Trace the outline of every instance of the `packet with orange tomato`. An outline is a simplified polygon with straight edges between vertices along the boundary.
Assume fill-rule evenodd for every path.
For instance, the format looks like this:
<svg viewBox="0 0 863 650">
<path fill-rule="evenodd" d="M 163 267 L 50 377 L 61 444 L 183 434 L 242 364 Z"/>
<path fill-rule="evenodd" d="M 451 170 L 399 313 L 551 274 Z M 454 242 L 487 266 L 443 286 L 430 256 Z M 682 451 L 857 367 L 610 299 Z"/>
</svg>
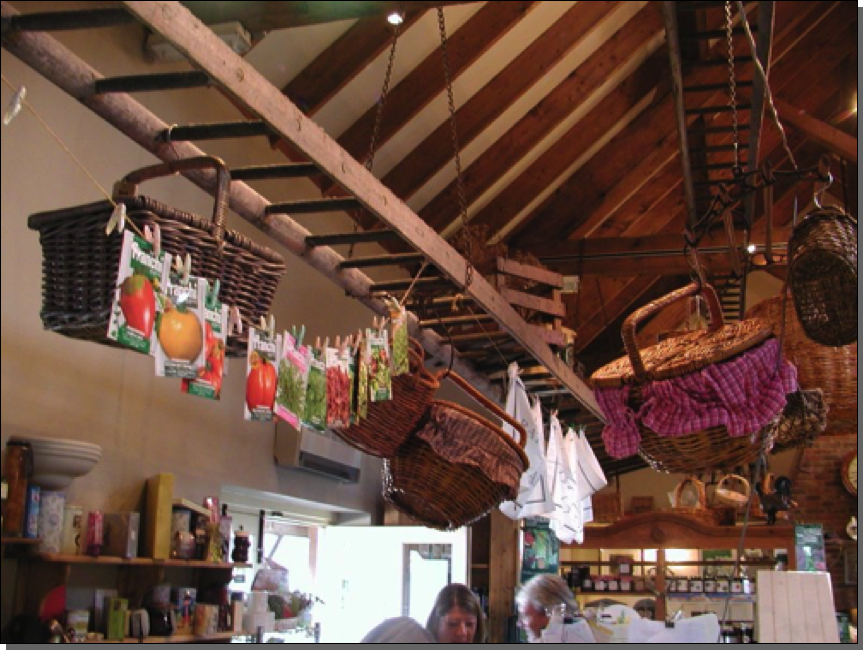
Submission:
<svg viewBox="0 0 863 650">
<path fill-rule="evenodd" d="M 266 331 L 254 328 L 249 328 L 247 363 L 246 394 L 244 409 L 244 419 L 252 421 L 272 421 L 274 413 L 274 405 L 278 379 L 278 360 L 280 356 L 281 335 L 271 335 Z"/>
<path fill-rule="evenodd" d="M 156 375 L 162 377 L 194 379 L 198 376 L 198 368 L 204 364 L 204 303 L 206 295 L 206 280 L 193 276 L 183 277 L 183 273 L 166 264 L 162 280 L 163 309 L 157 320 L 156 331 L 158 343 L 156 350 Z"/>
<path fill-rule="evenodd" d="M 153 245 L 127 229 L 123 235 L 123 244 L 118 273 L 118 280 L 108 328 L 107 337 L 121 345 L 146 354 L 153 354 L 156 346 L 155 337 L 155 327 L 158 315 L 162 308 L 159 297 L 164 265 L 165 253 L 161 252 L 158 258 L 153 253 Z"/>
<path fill-rule="evenodd" d="M 208 399 L 219 400 L 223 378 L 226 373 L 226 343 L 228 328 L 229 306 L 222 303 L 218 300 L 217 294 L 206 285 L 205 289 L 204 310 L 205 331 L 204 344 L 204 363 L 197 368 L 197 376 L 193 379 L 183 379 L 181 388 L 182 392 Z"/>
</svg>

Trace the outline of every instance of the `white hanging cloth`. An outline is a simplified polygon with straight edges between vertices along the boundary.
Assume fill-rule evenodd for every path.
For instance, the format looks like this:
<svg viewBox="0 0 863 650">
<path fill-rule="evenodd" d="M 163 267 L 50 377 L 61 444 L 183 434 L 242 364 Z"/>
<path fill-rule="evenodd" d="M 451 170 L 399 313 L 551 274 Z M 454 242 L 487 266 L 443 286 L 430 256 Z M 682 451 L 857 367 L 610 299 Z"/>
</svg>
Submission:
<svg viewBox="0 0 863 650">
<path fill-rule="evenodd" d="M 509 389 L 506 406 L 506 412 L 523 426 L 528 434 L 524 450 L 531 464 L 522 476 L 518 495 L 514 501 L 508 501 L 500 504 L 500 512 L 513 519 L 518 519 L 545 515 L 554 512 L 554 505 L 548 481 L 545 457 L 545 443 L 541 415 L 537 419 L 535 410 L 531 407 L 525 387 L 520 377 L 518 363 L 512 363 L 508 369 L 509 381 Z M 502 429 L 516 440 L 517 434 L 513 428 L 504 422 Z"/>
<path fill-rule="evenodd" d="M 577 477 L 582 497 L 588 497 L 607 486 L 608 482 L 603 470 L 594 453 L 586 437 L 583 427 L 577 434 L 573 432 L 573 436 L 577 439 Z"/>
<path fill-rule="evenodd" d="M 564 440 L 561 424 L 555 414 L 551 414 L 549 426 L 550 432 L 546 460 L 553 499 L 555 504 L 555 512 L 548 516 L 551 528 L 562 543 L 584 543 L 583 507 L 576 475 L 572 470 L 570 464 L 570 452 Z"/>
</svg>

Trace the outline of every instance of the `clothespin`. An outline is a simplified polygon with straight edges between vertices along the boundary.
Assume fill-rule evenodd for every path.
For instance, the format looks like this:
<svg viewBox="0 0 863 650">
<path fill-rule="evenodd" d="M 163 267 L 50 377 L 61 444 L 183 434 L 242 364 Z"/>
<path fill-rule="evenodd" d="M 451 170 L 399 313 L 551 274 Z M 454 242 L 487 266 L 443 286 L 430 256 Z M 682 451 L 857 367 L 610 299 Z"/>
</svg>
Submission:
<svg viewBox="0 0 863 650">
<path fill-rule="evenodd" d="M 330 341 L 329 337 L 326 337 L 324 343 L 323 350 L 325 350 L 329 348 L 329 345 Z"/>
<path fill-rule="evenodd" d="M 21 86 L 11 99 L 8 105 L 3 118 L 3 125 L 8 126 L 20 112 L 24 104 L 24 100 L 27 92 L 25 87 Z"/>
<path fill-rule="evenodd" d="M 217 302 L 220 289 L 220 280 L 216 279 L 211 289 L 208 293 L 207 299 L 209 305 L 213 305 Z"/>
<path fill-rule="evenodd" d="M 149 226 L 145 224 L 144 231 L 145 239 L 153 245 L 153 254 L 156 259 L 160 258 L 161 248 L 161 231 L 158 224 L 154 224 L 152 231 Z M 124 208 L 125 211 L 125 204 L 123 204 Z"/>
<path fill-rule="evenodd" d="M 317 336 L 315 340 L 315 346 L 314 346 L 316 350 L 320 350 L 321 348 L 321 340 L 320 336 Z"/>
<path fill-rule="evenodd" d="M 260 316 L 260 329 L 267 334 L 267 337 L 271 339 L 275 336 L 275 319 L 274 315 L 270 314 L 269 324 L 265 316 Z"/>
<path fill-rule="evenodd" d="M 228 333 L 234 332 L 239 335 L 242 335 L 243 331 L 243 324 L 239 308 L 236 306 L 230 307 L 228 326 Z"/>
<path fill-rule="evenodd" d="M 341 339 L 340 335 L 336 337 L 334 347 L 338 350 L 339 354 L 340 354 L 342 350 Z"/>
<path fill-rule="evenodd" d="M 298 331 L 296 326 L 292 326 L 291 330 L 291 334 L 295 340 L 296 346 L 299 349 L 302 345 L 306 330 L 305 325 L 302 325 Z"/>
<path fill-rule="evenodd" d="M 106 226 L 106 235 L 110 235 L 114 230 L 116 228 L 118 232 L 122 234 L 125 228 L 126 218 L 126 205 L 121 202 L 115 204 L 114 208 Z"/>
</svg>

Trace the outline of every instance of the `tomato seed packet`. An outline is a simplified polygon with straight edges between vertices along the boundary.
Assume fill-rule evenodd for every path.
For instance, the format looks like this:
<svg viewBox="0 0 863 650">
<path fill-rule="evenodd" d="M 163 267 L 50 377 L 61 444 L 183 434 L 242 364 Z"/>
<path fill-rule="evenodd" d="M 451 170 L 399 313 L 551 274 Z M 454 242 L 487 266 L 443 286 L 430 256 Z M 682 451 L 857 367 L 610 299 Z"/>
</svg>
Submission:
<svg viewBox="0 0 863 650">
<path fill-rule="evenodd" d="M 286 331 L 282 336 L 283 344 L 279 362 L 278 383 L 275 401 L 275 414 L 299 430 L 304 412 L 310 364 L 309 359 L 309 349 L 305 346 L 298 346 L 295 338 Z"/>
<path fill-rule="evenodd" d="M 157 315 L 161 309 L 159 297 L 165 258 L 165 252 L 161 251 L 158 258 L 153 255 L 153 245 L 126 229 L 124 235 L 114 300 L 108 327 L 107 337 L 121 345 L 146 354 L 153 354 L 156 346 L 155 340 Z"/>
<path fill-rule="evenodd" d="M 198 375 L 198 368 L 204 365 L 205 341 L 205 319 L 204 306 L 207 284 L 203 278 L 191 276 L 184 282 L 181 274 L 173 270 L 166 263 L 162 280 L 162 293 L 163 299 L 162 310 L 157 319 L 156 331 L 158 344 L 156 348 L 156 375 L 160 377 L 195 379 Z"/>
<path fill-rule="evenodd" d="M 277 362 L 280 350 L 281 335 L 270 337 L 265 331 L 254 328 L 249 328 L 247 363 L 246 398 L 244 408 L 244 419 L 254 421 L 272 421 L 274 404 L 278 379 Z"/>
<path fill-rule="evenodd" d="M 309 371 L 306 395 L 306 401 L 303 422 L 309 427 L 315 430 L 322 431 L 326 429 L 327 404 L 326 366 L 323 350 L 312 348 L 309 357 Z"/>
<path fill-rule="evenodd" d="M 366 333 L 366 352 L 369 368 L 369 398 L 371 402 L 387 401 L 392 399 L 392 391 L 390 357 L 387 329 L 377 330 L 368 329 Z"/>
<path fill-rule="evenodd" d="M 197 376 L 193 379 L 183 379 L 181 386 L 182 392 L 208 399 L 219 400 L 222 383 L 226 368 L 226 344 L 228 325 L 229 306 L 221 303 L 215 295 L 210 293 L 208 284 L 205 288 L 204 311 L 205 330 L 204 339 L 204 357 L 203 364 L 197 367 Z"/>
</svg>

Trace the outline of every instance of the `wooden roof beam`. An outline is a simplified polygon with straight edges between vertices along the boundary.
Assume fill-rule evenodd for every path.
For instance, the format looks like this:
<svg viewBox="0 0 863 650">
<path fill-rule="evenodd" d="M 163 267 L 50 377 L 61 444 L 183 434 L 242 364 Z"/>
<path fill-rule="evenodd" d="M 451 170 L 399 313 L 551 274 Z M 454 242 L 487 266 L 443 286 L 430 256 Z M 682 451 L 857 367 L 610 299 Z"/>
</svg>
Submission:
<svg viewBox="0 0 863 650">
<path fill-rule="evenodd" d="M 857 139 L 816 118 L 784 101 L 777 99 L 776 106 L 781 120 L 790 125 L 817 143 L 830 151 L 847 160 L 857 163 Z"/>
<path fill-rule="evenodd" d="M 246 62 L 235 54 L 216 36 L 178 3 L 166 2 L 159 5 L 141 1 L 130 1 L 123 4 L 146 25 L 163 36 L 188 57 L 192 64 L 206 72 L 239 102 L 253 110 L 270 125 L 278 136 L 289 141 L 349 192 L 356 196 L 370 212 L 399 233 L 414 248 L 424 252 L 432 263 L 453 282 L 462 285 L 468 276 L 468 266 L 464 259 L 371 174 Z M 479 274 L 475 273 L 464 290 L 514 338 L 572 392 L 585 406 L 599 417 L 603 417 L 591 390 L 531 330 L 529 326 L 507 302 Z M 262 220 L 258 215 L 258 223 L 270 230 L 275 216 Z"/>
</svg>

